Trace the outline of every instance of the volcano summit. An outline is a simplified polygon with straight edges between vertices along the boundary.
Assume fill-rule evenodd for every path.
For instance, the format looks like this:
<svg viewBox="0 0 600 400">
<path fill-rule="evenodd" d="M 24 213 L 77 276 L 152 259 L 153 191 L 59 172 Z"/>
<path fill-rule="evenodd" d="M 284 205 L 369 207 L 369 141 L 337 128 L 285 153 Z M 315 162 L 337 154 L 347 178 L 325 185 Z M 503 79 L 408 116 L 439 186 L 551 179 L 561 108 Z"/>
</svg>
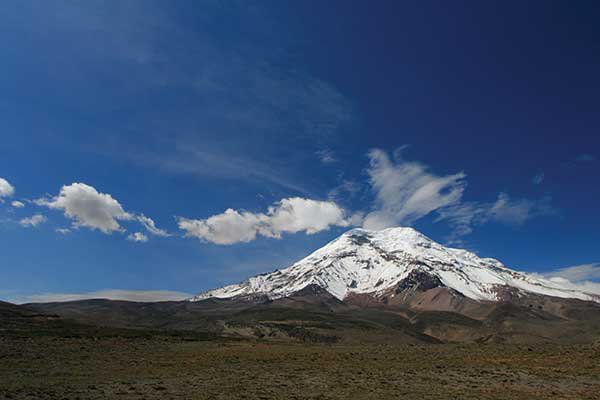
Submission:
<svg viewBox="0 0 600 400">
<path fill-rule="evenodd" d="M 488 302 L 499 301 L 531 295 L 538 295 L 600 302 L 600 296 L 575 290 L 567 284 L 515 271 L 507 267 L 499 261 L 491 258 L 481 258 L 469 251 L 445 247 L 413 229 L 401 227 L 374 231 L 362 229 L 351 230 L 289 267 L 253 277 L 241 283 L 204 292 L 190 300 L 195 301 L 211 298 L 230 298 L 248 296 L 265 296 L 272 300 L 287 297 L 309 286 L 315 286 L 342 300 L 368 296 L 386 303 L 398 301 L 398 297 L 407 297 L 407 290 L 423 292 L 434 290 L 436 296 L 444 294 L 459 298 L 463 297 L 471 300 Z"/>
</svg>

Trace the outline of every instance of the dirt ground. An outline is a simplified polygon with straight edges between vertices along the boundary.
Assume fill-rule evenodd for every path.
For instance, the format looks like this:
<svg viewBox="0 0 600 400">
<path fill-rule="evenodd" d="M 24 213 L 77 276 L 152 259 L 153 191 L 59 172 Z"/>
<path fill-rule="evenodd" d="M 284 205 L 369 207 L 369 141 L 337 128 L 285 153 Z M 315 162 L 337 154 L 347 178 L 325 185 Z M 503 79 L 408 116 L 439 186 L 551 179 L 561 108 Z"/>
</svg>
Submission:
<svg viewBox="0 0 600 400">
<path fill-rule="evenodd" d="M 600 346 L 588 345 L 559 346 L 553 345 L 520 346 L 514 345 L 372 345 L 318 345 L 278 343 L 208 341 L 190 341 L 174 338 L 64 338 L 56 337 L 14 338 L 0 337 L 0 399 L 396 399 L 600 399 Z"/>
</svg>

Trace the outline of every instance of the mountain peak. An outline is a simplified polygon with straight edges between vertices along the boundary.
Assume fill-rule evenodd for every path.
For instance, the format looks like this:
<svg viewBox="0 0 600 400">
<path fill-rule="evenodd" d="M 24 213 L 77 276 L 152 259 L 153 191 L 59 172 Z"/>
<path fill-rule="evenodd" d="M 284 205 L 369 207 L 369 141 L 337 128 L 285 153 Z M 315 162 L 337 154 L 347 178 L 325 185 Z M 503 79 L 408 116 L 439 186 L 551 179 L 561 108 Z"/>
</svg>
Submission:
<svg viewBox="0 0 600 400">
<path fill-rule="evenodd" d="M 445 247 L 410 227 L 394 227 L 381 230 L 369 230 L 358 228 L 348 231 L 298 262 L 287 268 L 249 278 L 240 284 L 232 285 L 202 293 L 190 300 L 200 300 L 212 297 L 223 298 L 262 295 L 275 299 L 288 296 L 310 285 L 318 286 L 341 300 L 352 294 L 366 294 L 374 297 L 393 296 L 397 288 L 406 286 L 407 279 L 414 284 L 414 277 L 420 277 L 476 301 L 500 301 L 507 290 L 518 293 L 532 293 L 558 297 L 600 301 L 598 296 L 572 290 L 558 283 L 511 270 L 495 259 L 479 257 L 475 254 L 466 250 Z"/>
<path fill-rule="evenodd" d="M 424 235 L 418 231 L 411 227 L 390 227 L 385 229 L 377 230 L 372 230 L 361 228 L 354 228 L 344 233 L 339 237 L 356 236 L 367 236 L 365 237 L 374 236 L 402 237 L 408 238 L 412 237 L 417 238 L 423 238 L 431 240 Z"/>
</svg>

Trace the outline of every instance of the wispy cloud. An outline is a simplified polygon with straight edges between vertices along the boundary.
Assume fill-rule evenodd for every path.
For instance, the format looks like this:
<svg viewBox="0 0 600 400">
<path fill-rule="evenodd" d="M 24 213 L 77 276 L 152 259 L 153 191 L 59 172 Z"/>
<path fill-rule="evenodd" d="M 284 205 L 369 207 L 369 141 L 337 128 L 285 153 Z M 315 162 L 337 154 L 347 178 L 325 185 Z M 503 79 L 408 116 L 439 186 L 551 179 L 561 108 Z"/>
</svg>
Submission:
<svg viewBox="0 0 600 400">
<path fill-rule="evenodd" d="M 249 154 L 241 154 L 234 150 L 226 151 L 211 143 L 197 143 L 201 140 L 188 138 L 179 143 L 172 151 L 167 150 L 160 153 L 132 148 L 124 151 L 121 145 L 118 149 L 112 149 L 108 151 L 110 155 L 123 157 L 140 165 L 154 167 L 169 173 L 194 175 L 203 178 L 213 178 L 272 184 L 285 189 L 307 196 L 315 196 L 312 192 L 304 186 L 301 180 L 290 176 L 289 169 L 281 159 L 270 159 L 266 162 L 252 158 Z M 266 145 L 265 150 L 270 149 L 272 145 Z"/>
<path fill-rule="evenodd" d="M 352 179 L 342 179 L 340 183 L 335 187 L 328 192 L 328 198 L 333 201 L 339 202 L 345 200 L 353 198 L 359 194 L 360 192 L 364 190 L 364 185 L 357 181 Z"/>
<path fill-rule="evenodd" d="M 544 172 L 540 172 L 535 175 L 534 176 L 532 179 L 533 184 L 538 185 L 540 185 L 544 180 L 545 176 Z"/>
<path fill-rule="evenodd" d="M 338 160 L 335 154 L 332 150 L 328 149 L 320 149 L 315 153 L 318 159 L 324 164 L 330 164 L 338 162 Z"/>
<path fill-rule="evenodd" d="M 490 216 L 493 220 L 510 225 L 519 226 L 523 224 L 528 220 L 534 217 L 545 215 L 551 215 L 557 212 L 550 204 L 551 198 L 547 196 L 536 201 L 527 199 L 511 199 L 507 193 L 500 193 L 496 201 L 491 207 L 489 211 Z"/>
<path fill-rule="evenodd" d="M 203 2 L 202 22 L 184 31 L 180 13 L 160 3 L 143 1 L 130 1 L 125 5 L 118 3 L 84 5 L 71 2 L 50 6 L 24 7 L 10 11 L 16 29 L 42 31 L 72 39 L 73 57 L 63 64 L 58 56 L 48 68 L 58 72 L 55 79 L 90 81 L 90 71 L 97 75 L 99 69 L 110 87 L 124 88 L 122 96 L 113 96 L 112 101 L 136 102 L 129 93 L 145 93 L 149 90 L 161 91 L 161 97 L 187 100 L 166 105 L 158 117 L 154 111 L 140 107 L 124 121 L 120 132 L 89 135 L 95 139 L 76 148 L 100 153 L 171 173 L 275 184 L 298 195 L 315 197 L 294 166 L 307 162 L 319 148 L 326 148 L 339 137 L 342 127 L 351 122 L 354 114 L 351 103 L 337 88 L 313 75 L 296 63 L 284 61 L 288 48 L 295 50 L 299 42 L 288 28 L 286 35 L 272 36 L 273 26 L 282 22 L 265 7 L 255 3 L 250 7 L 242 2 Z M 225 41 L 213 22 L 224 19 L 237 21 L 240 30 L 228 30 Z M 298 152 L 299 147 L 306 148 L 307 152 Z M 180 43 L 173 47 L 167 43 Z"/>
<path fill-rule="evenodd" d="M 151 218 L 147 217 L 143 214 L 139 214 L 141 215 L 136 216 L 136 218 L 144 227 L 147 231 L 156 236 L 162 237 L 166 237 L 171 236 L 171 234 L 164 230 L 157 227 L 155 223 Z"/>
<path fill-rule="evenodd" d="M 473 232 L 474 228 L 490 222 L 497 222 L 516 227 L 521 226 L 529 220 L 536 217 L 555 214 L 556 210 L 550 205 L 551 197 L 544 197 L 538 200 L 520 199 L 511 199 L 509 195 L 505 193 L 500 193 L 495 202 L 464 202 L 448 207 L 443 208 L 437 211 L 438 215 L 435 221 L 445 221 L 449 223 L 452 228 L 452 232 L 448 240 L 450 244 L 455 244 L 460 243 L 460 237 L 467 235 Z"/>
<path fill-rule="evenodd" d="M 99 299 L 120 300 L 140 302 L 173 301 L 182 301 L 193 296 L 188 293 L 175 291 L 161 290 L 127 290 L 107 289 L 97 291 L 78 293 L 43 293 L 21 296 L 15 295 L 11 295 L 8 300 L 19 304 L 30 303 L 38 303 L 57 302 L 74 301 L 92 299 Z"/>
<path fill-rule="evenodd" d="M 452 229 L 449 239 L 449 243 L 459 243 L 460 237 L 472 233 L 475 227 L 491 222 L 496 222 L 513 226 L 520 226 L 532 218 L 557 213 L 551 205 L 551 198 L 547 196 L 537 200 L 511 198 L 507 193 L 499 193 L 494 202 L 463 201 L 463 196 L 466 186 L 466 175 L 461 172 L 449 175 L 437 175 L 422 163 L 407 161 L 402 158 L 402 148 L 395 152 L 395 160 L 390 159 L 386 152 L 376 149 L 369 152 L 370 164 L 367 170 L 370 178 L 371 189 L 375 197 L 374 207 L 364 218 L 363 224 L 364 228 L 377 229 L 400 225 L 409 225 L 432 213 L 438 217 L 434 220 L 448 222 Z"/>
<path fill-rule="evenodd" d="M 369 152 L 370 165 L 368 171 L 371 186 L 375 196 L 375 208 L 365 216 L 363 226 L 368 229 L 380 229 L 393 226 L 410 224 L 438 209 L 456 204 L 460 201 L 466 185 L 465 179 L 466 175 L 462 172 L 444 176 L 439 176 L 429 172 L 427 167 L 417 162 L 411 162 L 400 159 L 394 161 L 390 159 L 387 153 L 381 150 L 375 149 Z"/>
</svg>

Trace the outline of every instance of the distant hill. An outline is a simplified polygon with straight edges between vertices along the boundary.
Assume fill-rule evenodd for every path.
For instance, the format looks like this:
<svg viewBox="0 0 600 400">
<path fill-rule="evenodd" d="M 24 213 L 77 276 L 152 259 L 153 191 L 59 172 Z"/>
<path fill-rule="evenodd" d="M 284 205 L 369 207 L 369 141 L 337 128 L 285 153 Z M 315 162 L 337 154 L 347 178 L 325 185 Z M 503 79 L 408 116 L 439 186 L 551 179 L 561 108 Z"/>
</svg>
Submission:
<svg viewBox="0 0 600 400">
<path fill-rule="evenodd" d="M 45 313 L 54 314 L 86 324 L 107 327 L 170 331 L 190 331 L 222 337 L 246 339 L 322 342 L 432 343 L 451 342 L 491 342 L 524 343 L 548 342 L 565 343 L 587 343 L 600 339 L 600 307 L 594 303 L 562 298 L 555 314 L 532 304 L 517 304 L 513 302 L 484 303 L 478 311 L 479 316 L 450 311 L 416 310 L 401 305 L 357 304 L 341 301 L 317 286 L 309 286 L 284 298 L 271 300 L 263 296 L 226 299 L 207 299 L 199 301 L 144 303 L 104 300 L 89 300 L 59 303 L 29 304 L 29 308 Z"/>
<path fill-rule="evenodd" d="M 38 337 L 42 336 L 99 338 L 100 337 L 141 337 L 164 336 L 180 336 L 198 340 L 211 340 L 217 336 L 198 330 L 187 330 L 183 332 L 175 330 L 149 329 L 133 329 L 129 327 L 92 323 L 79 319 L 66 316 L 60 316 L 55 313 L 45 311 L 43 306 L 37 307 L 31 307 L 0 301 L 0 337 Z"/>
<path fill-rule="evenodd" d="M 53 315 L 31 309 L 25 306 L 21 306 L 6 302 L 0 301 L 0 334 L 16 334 L 35 331 L 43 332 L 50 328 L 53 329 L 62 323 L 57 315 Z"/>
</svg>

